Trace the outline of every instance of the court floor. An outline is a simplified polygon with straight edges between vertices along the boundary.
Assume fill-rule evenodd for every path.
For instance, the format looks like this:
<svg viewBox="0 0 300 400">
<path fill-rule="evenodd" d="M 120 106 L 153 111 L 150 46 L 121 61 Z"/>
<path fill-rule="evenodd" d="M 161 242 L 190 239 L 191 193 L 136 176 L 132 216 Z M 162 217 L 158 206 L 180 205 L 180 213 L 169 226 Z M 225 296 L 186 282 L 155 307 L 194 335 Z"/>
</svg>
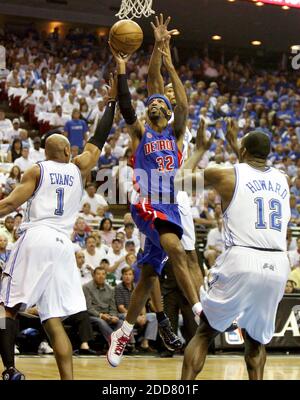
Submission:
<svg viewBox="0 0 300 400">
<path fill-rule="evenodd" d="M 73 357 L 75 379 L 82 380 L 176 380 L 180 379 L 183 356 L 178 356 L 171 358 L 163 359 L 156 357 L 143 356 L 125 357 L 121 365 L 117 368 L 113 368 L 108 365 L 105 356 L 97 357 L 92 356 L 86 357 Z M 247 379 L 247 373 L 242 356 L 238 355 L 220 355 L 216 356 L 209 356 L 203 371 L 197 379 L 214 380 L 242 380 Z M 52 356 L 38 356 L 32 357 L 22 356 L 18 356 L 16 360 L 16 367 L 26 374 L 26 379 L 31 380 L 54 380 L 59 379 L 54 357 Z M 281 356 L 270 355 L 267 360 L 264 379 L 269 380 L 300 380 L 300 356 L 285 355 Z"/>
</svg>

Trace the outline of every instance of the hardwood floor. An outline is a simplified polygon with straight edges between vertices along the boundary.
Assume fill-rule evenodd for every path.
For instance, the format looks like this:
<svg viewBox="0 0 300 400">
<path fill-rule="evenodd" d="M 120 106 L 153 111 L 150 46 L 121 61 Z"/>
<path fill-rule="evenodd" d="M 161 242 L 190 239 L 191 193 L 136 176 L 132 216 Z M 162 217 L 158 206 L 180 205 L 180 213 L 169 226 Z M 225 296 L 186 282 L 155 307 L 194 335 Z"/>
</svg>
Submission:
<svg viewBox="0 0 300 400">
<path fill-rule="evenodd" d="M 181 370 L 183 358 L 180 356 L 169 359 L 164 359 L 153 357 L 125 357 L 121 365 L 117 368 L 113 368 L 109 366 L 104 356 L 99 357 L 74 357 L 74 371 L 75 379 L 82 380 L 174 380 L 180 379 Z M 247 379 L 247 373 L 242 356 L 230 355 L 224 355 L 220 356 L 208 356 L 204 369 L 197 379 L 216 380 L 243 380 Z M 55 380 L 59 378 L 55 361 L 54 356 L 38 356 L 34 357 L 18 356 L 16 360 L 16 364 L 17 368 L 24 372 L 27 380 Z M 300 380 L 300 356 L 280 356 L 270 355 L 267 360 L 264 379 L 269 380 Z"/>
</svg>

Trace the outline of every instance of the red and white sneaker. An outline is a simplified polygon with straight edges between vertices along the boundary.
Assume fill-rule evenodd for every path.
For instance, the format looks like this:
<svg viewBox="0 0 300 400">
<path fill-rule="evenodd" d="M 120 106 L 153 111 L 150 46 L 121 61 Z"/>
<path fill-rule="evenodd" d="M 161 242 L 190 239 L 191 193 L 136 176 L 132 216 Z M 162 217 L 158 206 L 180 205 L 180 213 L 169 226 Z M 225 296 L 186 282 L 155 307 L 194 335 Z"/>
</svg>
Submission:
<svg viewBox="0 0 300 400">
<path fill-rule="evenodd" d="M 116 367 L 120 364 L 122 359 L 123 353 L 130 339 L 130 336 L 128 336 L 124 333 L 122 329 L 121 328 L 111 334 L 110 339 L 111 343 L 107 354 L 107 359 L 109 363 L 112 367 Z"/>
</svg>

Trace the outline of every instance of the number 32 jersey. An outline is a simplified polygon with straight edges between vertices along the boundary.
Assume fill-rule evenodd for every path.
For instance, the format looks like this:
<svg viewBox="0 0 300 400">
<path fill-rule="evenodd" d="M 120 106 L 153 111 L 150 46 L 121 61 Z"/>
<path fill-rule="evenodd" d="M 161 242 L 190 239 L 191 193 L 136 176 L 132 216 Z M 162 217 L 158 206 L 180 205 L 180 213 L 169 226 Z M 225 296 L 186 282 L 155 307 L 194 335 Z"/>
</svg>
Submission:
<svg viewBox="0 0 300 400">
<path fill-rule="evenodd" d="M 69 235 L 73 227 L 77 215 L 80 209 L 83 192 L 83 185 L 80 171 L 76 165 L 71 163 L 61 163 L 53 161 L 46 161 L 38 163 L 40 170 L 40 181 L 33 195 L 28 201 L 25 217 L 20 229 L 25 230 L 32 227 L 44 225 L 48 226 Z"/>
<path fill-rule="evenodd" d="M 230 247 L 234 245 L 252 247 L 271 249 L 286 251 L 286 240 L 287 228 L 291 213 L 290 208 L 290 194 L 287 179 L 283 173 L 273 167 L 265 171 L 261 171 L 253 168 L 244 163 L 234 165 L 236 177 L 236 185 L 233 197 L 223 216 L 224 226 L 225 243 L 226 247 Z"/>
<path fill-rule="evenodd" d="M 177 146 L 172 126 L 168 125 L 160 134 L 146 125 L 146 129 L 139 144 L 134 156 L 135 180 L 138 191 L 141 195 L 146 197 L 151 196 L 153 198 L 161 194 L 168 196 L 174 197 L 174 178 L 181 164 L 182 156 Z"/>
</svg>

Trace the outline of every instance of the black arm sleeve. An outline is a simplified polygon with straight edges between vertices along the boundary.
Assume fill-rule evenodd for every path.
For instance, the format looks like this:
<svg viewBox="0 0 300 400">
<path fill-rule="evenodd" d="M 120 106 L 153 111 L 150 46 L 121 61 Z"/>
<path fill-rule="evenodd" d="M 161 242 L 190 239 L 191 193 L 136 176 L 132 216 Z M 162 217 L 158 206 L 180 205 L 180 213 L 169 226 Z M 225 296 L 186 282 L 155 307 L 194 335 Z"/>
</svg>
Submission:
<svg viewBox="0 0 300 400">
<path fill-rule="evenodd" d="M 119 74 L 118 77 L 118 98 L 120 110 L 125 120 L 125 121 L 128 125 L 132 125 L 137 119 L 137 117 L 134 109 L 131 103 L 131 97 L 128 86 L 126 74 Z"/>
<path fill-rule="evenodd" d="M 111 130 L 113 122 L 116 102 L 114 100 L 110 100 L 107 105 L 104 113 L 100 121 L 98 121 L 95 131 L 94 135 L 89 139 L 88 143 L 90 143 L 96 146 L 97 146 L 101 151 L 103 147 Z"/>
</svg>

